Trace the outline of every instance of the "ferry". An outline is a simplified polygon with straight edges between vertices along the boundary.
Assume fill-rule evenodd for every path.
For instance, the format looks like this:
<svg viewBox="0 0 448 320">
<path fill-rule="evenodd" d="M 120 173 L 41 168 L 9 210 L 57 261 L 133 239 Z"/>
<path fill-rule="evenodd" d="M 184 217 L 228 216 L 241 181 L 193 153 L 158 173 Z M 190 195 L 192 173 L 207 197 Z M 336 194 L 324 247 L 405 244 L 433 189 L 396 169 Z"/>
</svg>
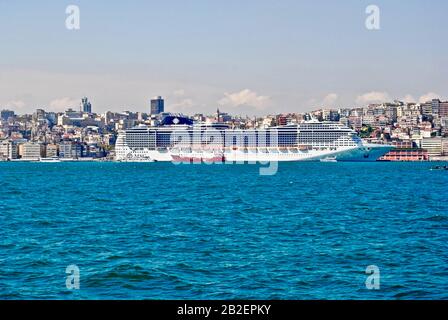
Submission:
<svg viewBox="0 0 448 320">
<path fill-rule="evenodd" d="M 51 157 L 49 158 L 41 158 L 40 157 L 39 162 L 46 163 L 59 163 L 61 162 L 59 158 L 57 157 Z"/>
<path fill-rule="evenodd" d="M 320 122 L 316 120 L 306 121 L 299 124 L 274 127 L 263 129 L 234 129 L 223 123 L 195 123 L 187 118 L 179 119 L 173 116 L 165 118 L 161 125 L 153 127 L 142 124 L 130 129 L 119 132 L 116 144 L 116 161 L 136 161 L 136 159 L 149 159 L 162 162 L 171 161 L 203 162 L 208 159 L 217 162 L 234 162 L 307 161 L 320 161 L 324 159 L 335 159 L 339 162 L 350 161 L 376 161 L 394 147 L 389 145 L 373 144 L 362 141 L 355 131 L 340 123 L 334 122 Z M 209 153 L 212 148 L 214 153 Z"/>
</svg>

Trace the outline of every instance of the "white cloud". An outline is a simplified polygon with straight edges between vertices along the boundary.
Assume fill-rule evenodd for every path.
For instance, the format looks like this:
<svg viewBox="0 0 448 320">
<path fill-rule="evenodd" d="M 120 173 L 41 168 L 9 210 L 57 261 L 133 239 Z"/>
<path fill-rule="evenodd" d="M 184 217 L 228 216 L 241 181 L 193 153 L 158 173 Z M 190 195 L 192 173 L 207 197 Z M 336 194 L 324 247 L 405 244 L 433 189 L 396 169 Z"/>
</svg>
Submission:
<svg viewBox="0 0 448 320">
<path fill-rule="evenodd" d="M 63 111 L 67 109 L 68 108 L 75 108 L 79 106 L 80 102 L 78 99 L 74 99 L 67 97 L 62 97 L 64 98 L 59 98 L 51 101 L 49 105 L 50 108 L 56 111 Z"/>
<path fill-rule="evenodd" d="M 186 112 L 186 113 L 190 112 L 194 104 L 193 100 L 189 98 L 188 98 L 181 100 L 181 101 L 170 104 L 169 107 L 173 112 Z"/>
<path fill-rule="evenodd" d="M 185 94 L 185 90 L 183 89 L 177 89 L 179 90 L 175 90 L 173 93 L 174 96 L 184 96 Z"/>
<path fill-rule="evenodd" d="M 3 105 L 7 108 L 12 109 L 21 109 L 25 107 L 26 105 L 24 101 L 20 100 L 12 100 L 14 101 L 9 101 L 4 104 L 1 105 Z"/>
<path fill-rule="evenodd" d="M 441 97 L 441 96 L 433 92 L 430 92 L 426 94 L 421 96 L 419 99 L 420 104 L 421 103 L 424 103 L 432 100 L 433 99 L 440 99 Z"/>
<path fill-rule="evenodd" d="M 406 103 L 409 103 L 416 102 L 416 100 L 412 95 L 408 94 L 406 95 L 402 98 L 398 100 L 402 101 Z"/>
<path fill-rule="evenodd" d="M 218 101 L 218 104 L 227 107 L 237 107 L 244 106 L 253 107 L 261 110 L 267 107 L 271 104 L 271 99 L 269 96 L 265 96 L 259 95 L 255 92 L 248 89 L 241 90 L 243 91 L 232 93 L 224 93 L 225 97 Z"/>
<path fill-rule="evenodd" d="M 323 99 L 322 104 L 325 107 L 333 107 L 335 102 L 336 102 L 339 96 L 335 93 L 330 93 Z"/>
<path fill-rule="evenodd" d="M 380 103 L 390 101 L 389 93 L 385 92 L 381 92 L 373 91 L 364 94 L 357 97 L 356 102 L 359 105 L 364 105 L 372 103 Z"/>
</svg>

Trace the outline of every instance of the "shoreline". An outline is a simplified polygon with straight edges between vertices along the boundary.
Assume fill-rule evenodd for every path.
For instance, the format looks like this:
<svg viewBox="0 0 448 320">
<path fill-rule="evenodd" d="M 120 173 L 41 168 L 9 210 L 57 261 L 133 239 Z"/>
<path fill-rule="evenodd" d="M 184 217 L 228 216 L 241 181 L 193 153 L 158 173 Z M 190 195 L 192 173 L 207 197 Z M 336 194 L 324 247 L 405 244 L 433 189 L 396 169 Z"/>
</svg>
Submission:
<svg viewBox="0 0 448 320">
<path fill-rule="evenodd" d="M 164 162 L 164 161 L 124 161 L 100 159 L 58 159 L 50 161 L 30 160 L 15 159 L 13 160 L 0 160 L 0 163 L 46 163 L 44 164 L 53 163 L 99 163 L 99 162 L 103 163 L 107 162 L 108 163 L 151 163 Z M 391 161 L 387 160 L 371 161 L 337 161 L 337 163 L 351 162 L 365 163 L 363 162 L 378 163 L 448 163 L 448 159 L 433 159 L 435 160 L 415 161 Z M 286 161 L 289 163 L 294 162 L 322 162 L 320 161 L 313 161 Z M 277 162 L 282 162 L 281 160 Z M 172 161 L 165 161 L 168 162 Z"/>
</svg>

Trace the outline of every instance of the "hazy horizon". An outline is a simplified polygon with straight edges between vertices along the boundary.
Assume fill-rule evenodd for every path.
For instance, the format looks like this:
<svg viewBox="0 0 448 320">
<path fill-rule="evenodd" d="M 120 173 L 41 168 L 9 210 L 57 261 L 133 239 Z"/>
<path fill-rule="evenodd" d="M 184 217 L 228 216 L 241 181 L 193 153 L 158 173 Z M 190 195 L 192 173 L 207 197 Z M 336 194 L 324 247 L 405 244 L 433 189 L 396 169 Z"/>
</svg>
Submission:
<svg viewBox="0 0 448 320">
<path fill-rule="evenodd" d="M 331 1 L 228 1 L 224 3 L 205 1 L 134 1 L 126 3 L 112 3 L 105 1 L 45 1 L 37 3 L 18 1 L 0 1 L 0 33 L 3 41 L 0 64 L 0 109 L 9 108 L 18 113 L 31 113 L 37 108 L 60 112 L 69 107 L 77 107 L 82 96 L 90 97 L 94 112 L 131 110 L 149 112 L 149 99 L 160 94 L 165 98 L 166 111 L 188 113 L 213 113 L 217 107 L 230 114 L 253 115 L 310 111 L 319 107 L 337 108 L 362 106 L 369 103 L 391 101 L 395 99 L 418 102 L 436 97 L 446 99 L 448 84 L 446 77 L 447 53 L 447 32 L 444 20 L 448 5 L 445 1 L 424 2 L 415 0 L 405 2 L 349 0 L 342 3 Z M 365 28 L 366 6 L 374 4 L 380 8 L 381 29 L 372 31 Z M 65 28 L 66 7 L 72 4 L 80 7 L 80 30 L 69 30 Z"/>
</svg>

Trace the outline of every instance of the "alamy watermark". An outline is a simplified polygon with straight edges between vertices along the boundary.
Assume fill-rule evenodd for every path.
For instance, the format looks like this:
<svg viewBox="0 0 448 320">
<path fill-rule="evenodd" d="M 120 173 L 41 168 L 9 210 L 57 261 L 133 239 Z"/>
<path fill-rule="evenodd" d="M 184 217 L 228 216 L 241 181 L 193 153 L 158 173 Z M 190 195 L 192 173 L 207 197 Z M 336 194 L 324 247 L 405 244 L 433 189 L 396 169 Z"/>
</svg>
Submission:
<svg viewBox="0 0 448 320">
<path fill-rule="evenodd" d="M 365 22 L 366 29 L 371 30 L 380 30 L 381 28 L 380 14 L 381 14 L 379 6 L 374 4 L 366 6 L 365 12 L 367 15 Z M 68 30 L 80 30 L 80 9 L 78 5 L 72 5 L 67 6 L 65 11 L 66 15 L 65 25 Z"/>
<path fill-rule="evenodd" d="M 79 290 L 80 288 L 80 271 L 79 267 L 73 264 L 74 265 L 71 265 L 67 266 L 66 271 L 67 276 L 66 279 L 66 288 L 70 290 Z"/>
<path fill-rule="evenodd" d="M 376 5 L 370 5 L 366 7 L 365 13 L 368 15 L 365 21 L 365 27 L 369 30 L 380 30 L 381 26 L 380 25 L 380 8 Z"/>
<path fill-rule="evenodd" d="M 66 11 L 65 12 L 67 16 L 65 21 L 65 25 L 68 30 L 79 30 L 80 28 L 80 11 L 79 6 L 75 5 L 70 5 L 66 7 Z"/>
<path fill-rule="evenodd" d="M 366 29 L 371 30 L 381 30 L 380 17 L 380 9 L 378 5 L 372 4 L 366 7 L 365 12 L 368 15 L 365 21 L 365 25 Z M 71 4 L 67 6 L 65 11 L 66 15 L 65 25 L 68 30 L 80 30 L 80 10 L 79 6 Z"/>
<path fill-rule="evenodd" d="M 368 275 L 366 279 L 365 284 L 366 288 L 370 290 L 379 290 L 380 288 L 380 270 L 378 266 L 374 265 L 370 265 L 366 267 L 365 273 Z"/>
<path fill-rule="evenodd" d="M 203 163 L 210 164 L 214 163 L 235 164 L 260 164 L 260 175 L 275 175 L 278 170 L 278 162 L 289 152 L 287 146 L 279 146 L 278 131 L 274 129 L 226 130 L 219 130 L 212 128 L 208 128 L 204 130 L 199 126 L 192 129 L 179 129 L 172 132 L 170 136 L 171 152 L 174 164 L 189 163 Z"/>
</svg>

